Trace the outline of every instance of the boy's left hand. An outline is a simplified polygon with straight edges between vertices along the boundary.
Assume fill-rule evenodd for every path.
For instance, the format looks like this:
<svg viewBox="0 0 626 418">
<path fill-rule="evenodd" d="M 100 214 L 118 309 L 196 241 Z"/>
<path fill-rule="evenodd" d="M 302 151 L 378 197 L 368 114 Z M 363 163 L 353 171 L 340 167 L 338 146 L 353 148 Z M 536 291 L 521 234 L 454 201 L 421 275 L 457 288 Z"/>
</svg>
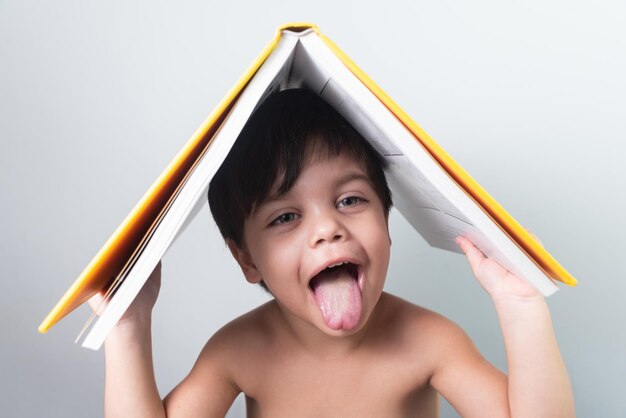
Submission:
<svg viewBox="0 0 626 418">
<path fill-rule="evenodd" d="M 457 237 L 455 240 L 465 254 L 473 272 L 480 284 L 490 296 L 493 301 L 511 297 L 518 299 L 532 299 L 543 296 L 537 290 L 525 281 L 507 270 L 494 260 L 485 256 L 471 241 L 464 237 Z"/>
</svg>

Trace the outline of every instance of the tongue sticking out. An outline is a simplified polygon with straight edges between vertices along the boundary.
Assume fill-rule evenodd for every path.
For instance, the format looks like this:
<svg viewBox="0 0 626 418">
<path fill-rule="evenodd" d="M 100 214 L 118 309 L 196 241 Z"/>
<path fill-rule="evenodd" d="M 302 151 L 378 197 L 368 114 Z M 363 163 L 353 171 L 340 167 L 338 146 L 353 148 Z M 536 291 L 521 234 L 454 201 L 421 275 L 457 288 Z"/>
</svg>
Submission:
<svg viewBox="0 0 626 418">
<path fill-rule="evenodd" d="M 312 279 L 311 284 L 314 294 L 314 298 L 321 312 L 325 322 L 329 327 L 335 330 L 342 329 L 353 329 L 358 323 L 361 316 L 361 293 L 357 282 L 355 266 L 344 265 L 330 269 L 325 270 Z"/>
</svg>

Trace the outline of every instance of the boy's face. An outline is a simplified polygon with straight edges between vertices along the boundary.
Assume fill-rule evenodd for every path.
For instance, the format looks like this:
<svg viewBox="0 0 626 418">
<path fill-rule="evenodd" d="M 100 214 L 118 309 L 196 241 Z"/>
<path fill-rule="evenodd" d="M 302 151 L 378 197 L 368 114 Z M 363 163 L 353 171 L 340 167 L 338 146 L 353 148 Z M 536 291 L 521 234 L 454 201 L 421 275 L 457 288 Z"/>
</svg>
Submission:
<svg viewBox="0 0 626 418">
<path fill-rule="evenodd" d="M 280 197 L 276 196 L 276 182 L 269 197 L 257 207 L 244 223 L 244 240 L 247 249 L 240 249 L 229 241 L 229 246 L 249 282 L 256 283 L 263 280 L 275 297 L 284 315 L 293 323 L 309 323 L 329 335 L 350 335 L 363 327 L 381 295 L 387 271 L 390 253 L 390 240 L 388 230 L 388 217 L 379 198 L 360 164 L 347 157 L 340 155 L 326 160 L 310 162 L 303 170 L 291 190 Z M 348 262 L 342 266 L 326 269 L 340 262 Z"/>
</svg>

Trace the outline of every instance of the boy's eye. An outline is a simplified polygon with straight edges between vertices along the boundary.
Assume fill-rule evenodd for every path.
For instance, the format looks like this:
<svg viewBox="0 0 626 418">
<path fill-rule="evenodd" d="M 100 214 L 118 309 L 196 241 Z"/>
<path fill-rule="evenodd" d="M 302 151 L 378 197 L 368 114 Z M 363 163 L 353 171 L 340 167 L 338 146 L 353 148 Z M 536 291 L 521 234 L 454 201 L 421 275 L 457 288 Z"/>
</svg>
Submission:
<svg viewBox="0 0 626 418">
<path fill-rule="evenodd" d="M 363 199 L 359 197 L 355 196 L 350 196 L 341 200 L 339 204 L 340 207 L 345 206 L 352 206 L 357 204 L 364 200 Z"/>
<path fill-rule="evenodd" d="M 272 225 L 278 225 L 285 224 L 291 222 L 295 220 L 297 215 L 294 213 L 284 213 L 276 218 L 271 224 Z"/>
</svg>

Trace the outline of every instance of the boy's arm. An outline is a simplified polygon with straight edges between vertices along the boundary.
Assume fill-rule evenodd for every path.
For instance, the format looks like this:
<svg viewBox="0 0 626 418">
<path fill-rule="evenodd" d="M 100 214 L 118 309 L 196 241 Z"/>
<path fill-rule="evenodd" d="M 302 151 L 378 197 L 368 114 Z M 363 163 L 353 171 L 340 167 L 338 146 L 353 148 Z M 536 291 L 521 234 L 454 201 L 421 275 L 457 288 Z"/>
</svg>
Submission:
<svg viewBox="0 0 626 418">
<path fill-rule="evenodd" d="M 531 299 L 523 299 L 512 296 L 493 299 L 496 308 L 503 334 L 509 371 L 508 390 L 511 413 L 512 417 L 575 417 L 573 395 L 565 366 L 555 337 L 547 304 L 542 296 Z"/>
<path fill-rule="evenodd" d="M 165 417 L 166 414 L 157 389 L 152 364 L 151 329 L 151 313 L 159 293 L 161 277 L 161 264 L 159 263 L 146 282 L 133 302 L 109 334 L 105 342 L 105 384 L 104 409 L 106 418 L 121 417 Z M 102 302 L 102 294 L 97 294 L 88 301 L 94 311 Z"/>
<path fill-rule="evenodd" d="M 206 346 L 188 377 L 175 388 L 163 402 L 158 392 L 153 369 L 151 338 L 151 313 L 159 292 L 161 267 L 159 263 L 129 308 L 106 339 L 105 346 L 105 417 L 157 418 L 162 417 L 207 417 L 224 416 L 238 393 L 226 377 L 223 369 L 225 346 L 215 335 Z M 89 302 L 94 309 L 100 304 L 101 296 L 97 295 Z"/>
<path fill-rule="evenodd" d="M 153 370 L 152 358 L 150 317 L 143 319 L 130 319 L 118 324 L 105 341 L 105 418 L 122 417 L 166 417 L 166 413 L 157 388 Z"/>
<path fill-rule="evenodd" d="M 553 331 L 549 312 L 544 299 L 535 289 L 503 268 L 494 261 L 485 257 L 471 242 L 463 238 L 456 240 L 465 253 L 473 271 L 482 286 L 488 293 L 494 302 L 503 332 L 509 372 L 508 381 L 482 358 L 469 341 L 462 342 L 466 337 L 461 330 L 449 332 L 449 339 L 457 341 L 447 355 L 443 353 L 441 365 L 432 377 L 432 384 L 460 411 L 465 411 L 464 416 L 485 416 L 485 410 L 479 410 L 487 403 L 509 406 L 501 411 L 513 417 L 571 417 L 575 415 L 572 391 L 564 364 Z"/>
<path fill-rule="evenodd" d="M 229 366 L 232 362 L 231 352 L 233 348 L 228 337 L 224 336 L 224 331 L 220 330 L 209 340 L 203 349 L 189 375 L 170 392 L 163 401 L 169 417 L 224 417 L 235 399 L 241 391 L 230 377 Z"/>
</svg>

